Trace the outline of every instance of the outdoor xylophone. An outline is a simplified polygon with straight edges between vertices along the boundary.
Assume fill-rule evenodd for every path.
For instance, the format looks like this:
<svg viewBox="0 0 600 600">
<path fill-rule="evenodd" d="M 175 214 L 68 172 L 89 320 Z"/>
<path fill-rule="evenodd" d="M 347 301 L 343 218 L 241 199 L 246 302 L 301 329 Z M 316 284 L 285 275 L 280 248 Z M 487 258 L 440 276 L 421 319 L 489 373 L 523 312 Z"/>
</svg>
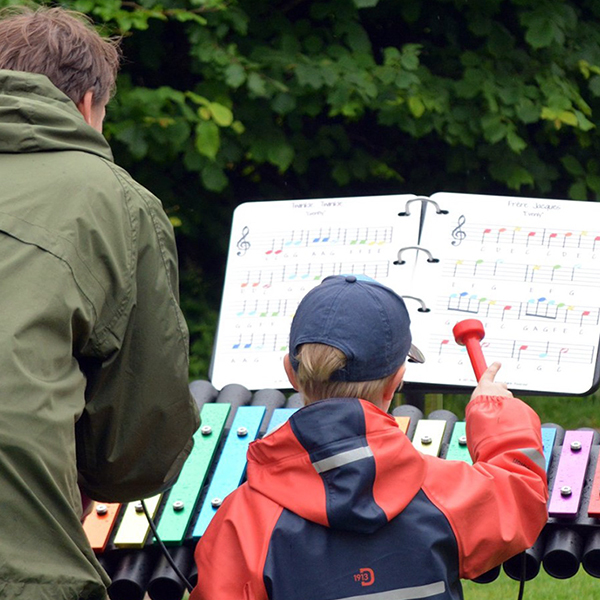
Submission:
<svg viewBox="0 0 600 600">
<path fill-rule="evenodd" d="M 197 578 L 193 561 L 193 550 L 224 497 L 239 485 L 244 478 L 247 448 L 250 442 L 286 420 L 301 404 L 301 397 L 295 393 L 288 398 L 278 390 L 262 390 L 253 394 L 238 384 L 227 385 L 219 392 L 207 381 L 195 381 L 190 386 L 201 409 L 202 427 L 196 434 L 194 448 L 173 488 L 168 493 L 144 500 L 157 525 L 157 530 L 179 568 L 193 585 Z M 557 425 L 547 424 L 542 427 L 544 450 L 551 494 L 549 504 L 549 520 L 537 542 L 526 554 L 526 580 L 534 578 L 542 566 L 553 578 L 572 578 L 582 565 L 588 574 L 600 578 L 600 436 L 592 430 L 581 429 L 568 431 Z M 114 580 L 109 591 L 112 600 L 141 600 L 147 592 L 152 600 L 181 600 L 186 587 L 159 551 L 139 502 L 125 505 L 97 505 L 83 525 L 99 559 Z M 421 452 L 452 460 L 471 461 L 466 444 L 465 423 L 448 410 L 435 410 L 425 418 L 419 409 L 409 404 L 395 408 L 393 414 L 401 427 Z M 520 577 L 521 562 L 514 558 L 503 564 L 504 571 L 515 580 Z M 480 583 L 492 582 L 500 572 L 499 568 L 479 578 Z"/>
<path fill-rule="evenodd" d="M 202 426 L 195 436 L 195 445 L 175 485 L 167 493 L 144 500 L 146 508 L 157 524 L 157 533 L 167 547 L 177 568 L 193 586 L 198 578 L 193 559 L 194 548 L 225 496 L 242 483 L 245 473 L 248 444 L 287 420 L 292 413 L 303 405 L 298 393 L 286 397 L 280 390 L 266 389 L 252 393 L 241 385 L 231 384 L 218 391 L 208 381 L 194 381 L 190 387 L 201 411 Z M 501 565 L 510 578 L 530 580 L 538 574 L 542 565 L 546 572 L 555 578 L 564 579 L 574 576 L 582 565 L 589 575 L 600 578 L 600 435 L 593 430 L 583 429 L 566 431 L 555 423 L 542 426 L 542 435 L 550 493 L 548 522 L 534 546 L 525 552 L 525 563 L 519 555 Z M 153 600 L 181 600 L 185 591 L 185 584 L 161 552 L 147 520 L 142 503 L 123 505 L 95 504 L 95 510 L 86 519 L 84 527 L 94 550 L 113 581 L 109 593 L 112 600 L 140 600 L 147 594 Z M 448 410 L 435 410 L 426 417 L 416 406 L 401 405 L 392 412 L 399 425 L 420 452 L 450 460 L 472 462 L 467 449 L 465 423 Z M 457 342 L 466 345 L 478 380 L 486 368 L 479 344 L 484 332 L 476 321 L 465 322 L 454 332 Z M 499 566 L 476 580 L 483 584 L 494 581 L 501 571 Z"/>
</svg>

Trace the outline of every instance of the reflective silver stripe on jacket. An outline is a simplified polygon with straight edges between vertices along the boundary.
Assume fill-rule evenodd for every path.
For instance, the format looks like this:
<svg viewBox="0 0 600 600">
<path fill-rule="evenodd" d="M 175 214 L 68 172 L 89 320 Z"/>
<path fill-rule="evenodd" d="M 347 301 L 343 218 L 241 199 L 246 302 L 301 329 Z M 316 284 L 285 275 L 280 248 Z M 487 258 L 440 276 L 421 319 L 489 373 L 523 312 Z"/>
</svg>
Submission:
<svg viewBox="0 0 600 600">
<path fill-rule="evenodd" d="M 339 600 L 415 600 L 427 598 L 441 594 L 443 594 L 446 590 L 444 581 L 437 582 L 425 585 L 399 589 L 383 592 L 343 598 Z"/>
<path fill-rule="evenodd" d="M 546 467 L 546 463 L 545 458 L 542 453 L 537 450 L 533 448 L 525 448 L 517 450 L 522 453 L 526 456 L 540 468 L 545 471 Z"/>
<path fill-rule="evenodd" d="M 345 465 L 357 461 L 374 456 L 372 450 L 367 446 L 343 452 L 312 463 L 317 473 L 325 472 Z"/>
</svg>

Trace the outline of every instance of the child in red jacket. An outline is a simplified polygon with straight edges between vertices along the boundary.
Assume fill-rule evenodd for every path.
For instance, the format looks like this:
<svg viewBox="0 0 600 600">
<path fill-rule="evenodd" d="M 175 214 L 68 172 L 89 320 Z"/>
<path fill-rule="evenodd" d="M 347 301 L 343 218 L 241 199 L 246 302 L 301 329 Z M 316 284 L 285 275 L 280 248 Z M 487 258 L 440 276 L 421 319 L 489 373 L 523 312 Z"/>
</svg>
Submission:
<svg viewBox="0 0 600 600">
<path fill-rule="evenodd" d="M 284 361 L 291 384 L 302 393 L 306 404 L 278 429 L 249 446 L 247 481 L 225 499 L 197 546 L 198 583 L 190 600 L 321 600 L 371 598 L 401 598 L 462 599 L 460 578 L 474 578 L 533 545 L 547 520 L 547 488 L 538 415 L 494 379 L 500 365 L 494 362 L 482 377 L 466 410 L 468 444 L 474 465 L 419 454 L 387 411 L 394 393 L 401 386 L 407 357 L 421 362 L 422 356 L 412 344 L 409 317 L 402 298 L 376 281 L 349 276 L 329 277 L 308 293 L 298 307 L 291 329 L 289 354 Z"/>
</svg>

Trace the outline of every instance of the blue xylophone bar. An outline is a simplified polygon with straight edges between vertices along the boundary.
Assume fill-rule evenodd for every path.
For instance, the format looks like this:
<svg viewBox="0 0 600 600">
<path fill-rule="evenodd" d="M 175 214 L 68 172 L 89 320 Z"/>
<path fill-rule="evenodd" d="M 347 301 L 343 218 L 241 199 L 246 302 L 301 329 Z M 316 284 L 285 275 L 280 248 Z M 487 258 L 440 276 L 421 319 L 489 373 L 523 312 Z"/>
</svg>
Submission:
<svg viewBox="0 0 600 600">
<path fill-rule="evenodd" d="M 293 412 L 303 405 L 299 394 L 285 395 L 279 390 L 261 390 L 253 393 L 238 384 L 231 384 L 218 391 L 207 381 L 195 381 L 189 385 L 203 416 L 203 431 L 198 431 L 194 449 L 173 488 L 161 497 L 155 518 L 160 537 L 164 539 L 177 567 L 194 586 L 198 577 L 193 559 L 194 548 L 223 498 L 244 480 L 246 451 L 250 442 L 285 422 Z M 525 580 L 537 577 L 542 567 L 552 577 L 565 580 L 576 574 L 581 567 L 591 576 L 600 578 L 600 435 L 589 429 L 566 431 L 557 424 L 544 424 L 542 433 L 550 493 L 548 522 L 534 546 L 525 552 Z M 96 555 L 113 580 L 109 593 L 111 600 L 179 600 L 184 596 L 185 586 L 161 552 L 153 536 L 142 533 L 143 542 L 136 548 L 128 537 L 129 518 L 125 520 L 126 505 L 100 511 L 100 504 L 88 520 L 107 538 L 93 542 Z M 392 412 L 399 425 L 420 451 L 450 460 L 471 461 L 466 444 L 465 424 L 448 410 L 433 411 L 425 418 L 419 408 L 404 404 Z M 523 558 L 520 554 L 477 579 L 481 584 L 495 581 L 502 569 L 513 579 L 521 578 Z M 114 525 L 107 526 L 106 519 L 114 519 Z"/>
</svg>

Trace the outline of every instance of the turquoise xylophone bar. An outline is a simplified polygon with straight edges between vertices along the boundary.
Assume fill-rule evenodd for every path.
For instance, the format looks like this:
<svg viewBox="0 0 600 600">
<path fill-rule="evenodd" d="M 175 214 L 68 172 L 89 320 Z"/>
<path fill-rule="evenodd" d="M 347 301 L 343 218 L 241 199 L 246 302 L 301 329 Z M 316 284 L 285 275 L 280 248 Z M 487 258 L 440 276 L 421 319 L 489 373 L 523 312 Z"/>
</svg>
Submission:
<svg viewBox="0 0 600 600">
<path fill-rule="evenodd" d="M 272 389 L 265 389 L 256 392 L 253 396 L 250 406 L 264 406 L 266 410 L 264 418 L 257 437 L 262 437 L 270 426 L 271 421 L 274 411 L 284 407 L 286 403 L 286 397 L 282 392 Z"/>
<path fill-rule="evenodd" d="M 268 424 L 267 433 L 271 432 L 285 423 L 290 417 L 293 414 L 299 409 L 296 408 L 278 408 L 273 411 L 272 416 Z"/>
<path fill-rule="evenodd" d="M 217 467 L 208 488 L 207 494 L 194 527 L 192 537 L 196 539 L 202 536 L 224 498 L 241 483 L 245 474 L 246 464 L 246 453 L 250 442 L 256 438 L 266 411 L 265 407 L 253 406 L 242 406 L 236 412 Z"/>
</svg>

